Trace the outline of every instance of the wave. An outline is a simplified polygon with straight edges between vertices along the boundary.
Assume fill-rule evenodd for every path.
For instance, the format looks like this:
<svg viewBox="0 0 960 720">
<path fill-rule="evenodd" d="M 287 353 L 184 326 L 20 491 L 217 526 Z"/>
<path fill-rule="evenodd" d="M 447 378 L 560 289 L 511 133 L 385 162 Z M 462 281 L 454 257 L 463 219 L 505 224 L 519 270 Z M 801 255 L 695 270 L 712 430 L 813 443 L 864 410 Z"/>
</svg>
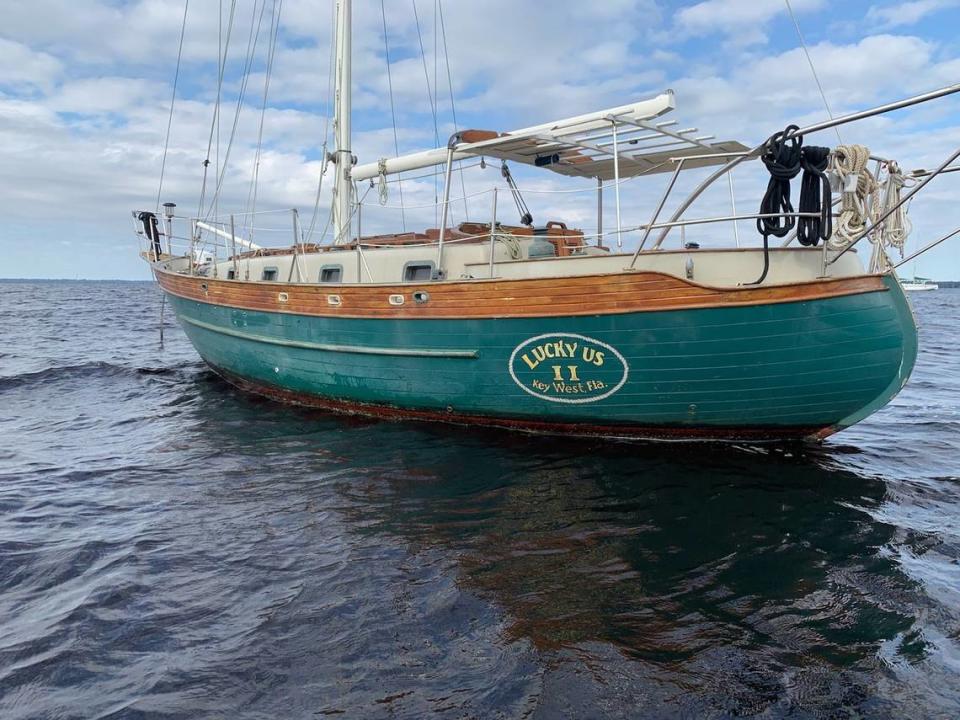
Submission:
<svg viewBox="0 0 960 720">
<path fill-rule="evenodd" d="M 72 365 L 50 366 L 43 369 L 6 376 L 0 376 L 0 391 L 7 389 L 52 382 L 123 376 L 135 377 L 142 376 L 177 376 L 189 371 L 194 371 L 204 366 L 199 362 L 189 362 L 171 366 L 127 366 L 101 361 L 94 361 Z"/>
</svg>

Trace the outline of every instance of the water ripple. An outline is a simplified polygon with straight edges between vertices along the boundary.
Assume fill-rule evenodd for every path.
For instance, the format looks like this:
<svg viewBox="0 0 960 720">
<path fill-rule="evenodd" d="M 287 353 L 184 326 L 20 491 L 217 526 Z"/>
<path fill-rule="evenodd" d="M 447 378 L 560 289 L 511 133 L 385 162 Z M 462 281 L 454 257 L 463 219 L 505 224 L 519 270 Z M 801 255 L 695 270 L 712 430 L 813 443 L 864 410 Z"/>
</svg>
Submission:
<svg viewBox="0 0 960 720">
<path fill-rule="evenodd" d="M 960 293 L 932 292 L 915 300 L 924 347 L 912 382 L 888 409 L 819 448 L 669 446 L 521 437 L 495 432 L 342 418 L 241 396 L 205 369 L 168 316 L 163 347 L 158 344 L 159 295 L 150 283 L 0 283 L 0 562 L 0 718 L 390 718 L 955 717 L 960 711 L 960 565 L 958 449 L 960 374 L 954 344 Z"/>
</svg>

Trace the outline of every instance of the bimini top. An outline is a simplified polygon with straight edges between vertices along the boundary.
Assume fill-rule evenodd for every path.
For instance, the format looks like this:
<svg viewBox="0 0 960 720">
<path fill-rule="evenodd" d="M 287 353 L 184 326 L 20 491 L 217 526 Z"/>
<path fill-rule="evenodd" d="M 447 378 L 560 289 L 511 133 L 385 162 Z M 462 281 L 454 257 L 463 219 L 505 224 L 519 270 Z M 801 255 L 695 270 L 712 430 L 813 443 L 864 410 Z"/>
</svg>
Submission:
<svg viewBox="0 0 960 720">
<path fill-rule="evenodd" d="M 668 91 L 657 96 L 635 103 L 506 133 L 484 130 L 464 130 L 451 137 L 449 148 L 441 148 L 356 166 L 350 175 L 356 181 L 444 164 L 449 149 L 454 150 L 454 160 L 485 156 L 541 167 L 567 176 L 611 180 L 615 177 L 614 149 L 615 144 L 619 155 L 619 174 L 621 178 L 674 171 L 680 157 L 698 156 L 683 163 L 685 168 L 722 164 L 729 159 L 722 154 L 746 152 L 750 149 L 737 141 L 712 142 L 714 135 L 698 135 L 698 128 L 677 129 L 678 121 L 657 121 L 661 117 L 675 108 L 674 92 Z"/>
</svg>

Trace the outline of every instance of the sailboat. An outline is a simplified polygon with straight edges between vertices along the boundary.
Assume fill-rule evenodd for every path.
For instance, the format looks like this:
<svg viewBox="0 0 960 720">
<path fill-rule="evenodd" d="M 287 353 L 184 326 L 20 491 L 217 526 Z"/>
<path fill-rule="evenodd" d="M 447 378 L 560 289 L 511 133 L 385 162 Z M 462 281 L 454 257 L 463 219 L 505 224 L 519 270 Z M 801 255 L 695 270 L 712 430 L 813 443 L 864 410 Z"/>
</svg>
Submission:
<svg viewBox="0 0 960 720">
<path fill-rule="evenodd" d="M 901 279 L 901 285 L 905 291 L 914 292 L 930 291 L 939 289 L 939 285 L 930 279 L 919 277 L 916 272 L 916 263 L 914 263 L 914 273 L 912 278 L 908 279 Z"/>
<path fill-rule="evenodd" d="M 930 291 L 939 289 L 939 285 L 930 279 L 925 278 L 921 278 L 915 275 L 912 279 L 900 281 L 904 290 L 909 291 Z"/>
<path fill-rule="evenodd" d="M 917 329 L 908 303 L 879 240 L 865 259 L 856 243 L 881 231 L 885 214 L 903 206 L 883 205 L 849 238 L 831 234 L 829 197 L 794 210 L 781 180 L 773 179 L 760 213 L 689 219 L 684 213 L 703 191 L 743 162 L 762 159 L 769 168 L 792 158 L 820 184 L 833 153 L 804 152 L 802 135 L 958 91 L 959 85 L 802 129 L 792 126 L 759 146 L 703 138 L 665 118 L 677 107 L 672 91 L 619 106 L 513 130 L 462 130 L 444 147 L 359 164 L 351 142 L 351 0 L 336 1 L 335 137 L 331 243 L 307 243 L 294 210 L 290 246 L 263 248 L 236 233 L 234 218 L 179 217 L 172 202 L 159 211 L 134 211 L 143 254 L 191 343 L 209 367 L 238 388 L 279 401 L 377 417 L 499 427 L 524 432 L 624 438 L 736 441 L 821 439 L 852 425 L 886 405 L 908 381 L 917 353 Z M 514 225 L 498 222 L 494 189 L 489 220 L 448 226 L 453 168 L 467 159 L 500 161 L 512 198 L 521 192 L 507 169 L 512 162 L 594 185 L 601 210 L 604 190 L 615 194 L 617 228 L 587 232 L 556 219 L 536 225 L 528 212 Z M 425 168 L 443 170 L 439 228 L 363 237 L 355 186 Z M 620 184 L 642 176 L 669 178 L 650 222 L 629 229 L 622 225 Z M 764 247 L 701 247 L 697 230 L 752 219 L 764 233 Z M 713 170 L 667 221 L 660 217 L 679 174 L 701 167 Z M 637 242 L 633 253 L 623 250 L 624 240 Z M 187 226 L 189 233 L 176 235 L 176 223 Z"/>
</svg>

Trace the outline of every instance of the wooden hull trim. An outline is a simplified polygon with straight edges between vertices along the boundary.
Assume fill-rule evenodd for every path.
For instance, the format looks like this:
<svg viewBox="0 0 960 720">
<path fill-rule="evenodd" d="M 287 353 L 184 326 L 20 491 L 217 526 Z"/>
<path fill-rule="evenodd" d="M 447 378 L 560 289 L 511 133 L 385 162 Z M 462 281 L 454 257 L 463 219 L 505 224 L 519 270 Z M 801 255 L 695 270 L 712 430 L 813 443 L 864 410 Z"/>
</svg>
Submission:
<svg viewBox="0 0 960 720">
<path fill-rule="evenodd" d="M 344 285 L 296 284 L 211 279 L 169 272 L 155 267 L 155 273 L 162 290 L 181 298 L 230 308 L 316 317 L 426 319 L 545 317 L 570 317 L 792 303 L 873 292 L 887 292 L 882 275 L 815 280 L 774 286 L 719 288 L 699 284 L 659 272 L 649 272 L 515 280 L 482 280 L 392 285 Z M 420 302 L 413 296 L 421 292 Z"/>
</svg>

